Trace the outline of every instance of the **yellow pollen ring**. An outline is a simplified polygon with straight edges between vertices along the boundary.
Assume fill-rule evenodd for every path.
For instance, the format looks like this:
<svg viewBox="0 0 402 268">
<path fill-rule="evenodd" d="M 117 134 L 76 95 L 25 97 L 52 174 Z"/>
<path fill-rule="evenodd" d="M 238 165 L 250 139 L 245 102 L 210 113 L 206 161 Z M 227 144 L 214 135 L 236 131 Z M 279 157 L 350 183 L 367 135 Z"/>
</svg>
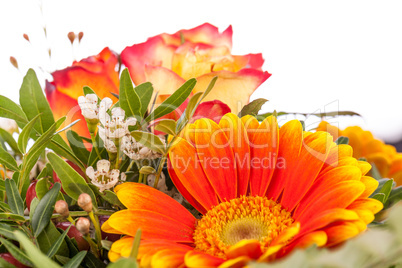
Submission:
<svg viewBox="0 0 402 268">
<path fill-rule="evenodd" d="M 265 197 L 255 196 L 242 196 L 239 198 L 234 199 L 222 203 L 208 211 L 197 223 L 194 233 L 195 249 L 218 257 L 226 259 L 226 252 L 229 247 L 244 239 L 255 239 L 261 242 L 261 248 L 263 252 L 268 248 L 272 240 L 276 238 L 279 234 L 291 225 L 293 221 L 291 214 L 281 207 L 281 205 Z"/>
</svg>

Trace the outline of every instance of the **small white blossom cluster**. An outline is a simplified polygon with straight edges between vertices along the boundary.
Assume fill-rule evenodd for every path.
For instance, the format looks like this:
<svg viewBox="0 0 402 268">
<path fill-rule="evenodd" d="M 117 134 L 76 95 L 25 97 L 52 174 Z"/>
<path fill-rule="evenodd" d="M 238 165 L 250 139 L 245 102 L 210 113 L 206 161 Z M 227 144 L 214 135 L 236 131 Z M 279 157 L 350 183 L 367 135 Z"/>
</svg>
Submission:
<svg viewBox="0 0 402 268">
<path fill-rule="evenodd" d="M 92 184 L 93 184 L 99 188 L 100 192 L 102 192 L 105 190 L 113 188 L 117 183 L 118 181 L 120 171 L 117 169 L 110 170 L 110 162 L 107 160 L 99 160 L 97 163 L 97 168 L 96 172 L 92 166 L 91 166 L 86 169 L 86 174 L 91 180 Z"/>
<path fill-rule="evenodd" d="M 121 147 L 125 155 L 127 155 L 130 159 L 137 160 L 137 161 L 143 159 L 153 159 L 160 158 L 161 154 L 152 150 L 138 142 L 131 136 L 127 135 L 122 138 L 122 147 Z M 163 137 L 161 140 L 164 141 Z"/>
<path fill-rule="evenodd" d="M 98 97 L 94 94 L 88 94 L 85 96 L 79 96 L 78 99 L 78 103 L 80 107 L 81 111 L 82 114 L 87 121 L 91 121 L 95 123 L 97 123 L 99 119 L 98 118 L 98 114 L 99 110 L 98 105 Z"/>
</svg>

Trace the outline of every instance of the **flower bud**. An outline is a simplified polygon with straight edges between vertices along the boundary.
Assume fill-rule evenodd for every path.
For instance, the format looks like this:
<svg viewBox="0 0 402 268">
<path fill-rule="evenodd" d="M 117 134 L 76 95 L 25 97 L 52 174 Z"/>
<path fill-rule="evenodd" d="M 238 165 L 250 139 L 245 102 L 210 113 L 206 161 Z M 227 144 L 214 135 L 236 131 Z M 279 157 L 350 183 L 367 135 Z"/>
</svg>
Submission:
<svg viewBox="0 0 402 268">
<path fill-rule="evenodd" d="M 64 217 L 68 217 L 69 215 L 69 211 L 68 204 L 63 200 L 58 200 L 55 205 L 55 212 L 59 214 Z"/>
<path fill-rule="evenodd" d="M 10 62 L 17 70 L 18 68 L 18 63 L 15 57 L 11 56 L 10 57 Z"/>
<path fill-rule="evenodd" d="M 87 193 L 82 193 L 79 197 L 77 202 L 78 204 L 83 210 L 87 212 L 91 212 L 92 210 L 92 200 L 90 196 L 91 195 L 85 194 Z"/>
<path fill-rule="evenodd" d="M 78 231 L 84 235 L 88 234 L 89 232 L 90 227 L 90 223 L 89 219 L 82 217 L 80 217 L 77 221 L 75 225 Z"/>
<path fill-rule="evenodd" d="M 76 37 L 76 36 L 74 32 L 69 32 L 67 35 L 67 36 L 70 41 L 72 45 L 74 41 Z"/>
<path fill-rule="evenodd" d="M 156 172 L 154 168 L 149 166 L 143 166 L 140 170 L 139 172 L 142 174 L 146 175 L 153 174 Z"/>
<path fill-rule="evenodd" d="M 83 32 L 79 32 L 78 37 L 78 41 L 80 42 L 84 35 L 84 33 Z"/>
<path fill-rule="evenodd" d="M 23 36 L 23 38 L 27 40 L 29 42 L 30 42 L 29 37 L 28 35 L 24 33 Z"/>
</svg>

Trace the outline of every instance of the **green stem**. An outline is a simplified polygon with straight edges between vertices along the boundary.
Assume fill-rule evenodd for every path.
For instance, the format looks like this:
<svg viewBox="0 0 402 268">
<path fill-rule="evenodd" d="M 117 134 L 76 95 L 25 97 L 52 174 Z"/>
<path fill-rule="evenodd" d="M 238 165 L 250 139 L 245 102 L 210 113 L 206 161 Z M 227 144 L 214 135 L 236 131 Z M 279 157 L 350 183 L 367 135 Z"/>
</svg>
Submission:
<svg viewBox="0 0 402 268">
<path fill-rule="evenodd" d="M 117 154 L 115 164 L 115 169 L 119 169 L 119 165 L 120 153 L 120 140 L 116 145 L 117 150 Z"/>
<path fill-rule="evenodd" d="M 161 173 L 165 162 L 167 157 L 165 153 L 161 158 L 155 178 L 154 186 L 152 186 L 156 189 L 158 184 Z"/>
<path fill-rule="evenodd" d="M 139 178 L 138 183 L 142 183 L 144 176 L 144 174 L 140 173 L 139 174 Z"/>
<path fill-rule="evenodd" d="M 132 167 L 135 163 L 134 159 L 133 161 L 132 159 L 127 169 L 126 168 L 126 172 L 130 171 Z"/>
<path fill-rule="evenodd" d="M 96 238 L 98 244 L 98 248 L 100 249 L 102 248 L 101 241 L 102 240 L 101 231 L 99 223 L 98 217 L 94 215 L 93 211 L 91 211 L 88 213 L 91 220 L 92 221 L 95 228 Z"/>
<path fill-rule="evenodd" d="M 95 150 L 99 159 L 102 159 L 100 154 L 98 148 L 96 140 L 96 137 L 94 133 L 92 131 L 90 134 L 92 142 L 92 147 L 96 149 Z"/>
<path fill-rule="evenodd" d="M 99 258 L 98 248 L 97 246 L 91 238 L 89 234 L 89 233 L 84 236 L 84 237 L 90 245 L 91 250 L 93 254 L 94 254 L 96 258 Z"/>
<path fill-rule="evenodd" d="M 70 211 L 70 217 L 78 217 L 87 216 L 88 214 L 87 212 L 83 211 Z M 114 211 L 103 210 L 99 210 L 94 213 L 94 214 L 99 216 L 101 215 L 105 215 L 109 216 L 116 212 Z M 63 217 L 59 214 L 53 214 L 51 219 Z"/>
</svg>

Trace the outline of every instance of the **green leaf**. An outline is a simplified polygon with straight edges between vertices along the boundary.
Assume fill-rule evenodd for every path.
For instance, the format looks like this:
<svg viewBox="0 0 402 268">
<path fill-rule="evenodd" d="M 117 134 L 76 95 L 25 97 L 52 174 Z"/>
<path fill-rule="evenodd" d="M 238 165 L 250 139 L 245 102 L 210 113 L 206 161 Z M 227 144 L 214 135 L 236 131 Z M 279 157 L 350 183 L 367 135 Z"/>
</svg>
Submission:
<svg viewBox="0 0 402 268">
<path fill-rule="evenodd" d="M 70 128 L 79 122 L 81 119 L 78 119 L 73 122 L 64 127 L 56 132 L 55 134 L 58 134 Z"/>
<path fill-rule="evenodd" d="M 122 71 L 120 79 L 119 96 L 119 100 L 120 106 L 125 112 L 126 117 L 135 116 L 133 117 L 138 117 L 138 116 L 142 117 L 141 111 L 142 111 L 141 101 L 138 94 L 137 93 L 134 89 L 128 69 L 127 68 Z"/>
<path fill-rule="evenodd" d="M 192 78 L 186 82 L 170 96 L 161 104 L 154 110 L 150 113 L 145 120 L 147 122 L 151 122 L 149 121 L 155 120 L 167 114 L 168 114 L 176 109 L 188 98 L 196 84 L 196 79 Z"/>
<path fill-rule="evenodd" d="M 39 203 L 39 199 L 36 197 L 34 197 L 31 202 L 30 206 L 29 217 L 31 221 L 32 221 L 34 213 L 35 213 L 36 208 Z"/>
<path fill-rule="evenodd" d="M 31 135 L 31 132 L 35 124 L 39 118 L 40 114 L 38 114 L 27 124 L 25 126 L 21 132 L 18 138 L 18 147 L 20 151 L 24 154 L 25 154 L 28 141 Z"/>
<path fill-rule="evenodd" d="M 385 203 L 386 199 L 385 198 L 385 194 L 383 193 L 378 193 L 371 197 L 371 198 L 375 199 L 383 203 Z"/>
<path fill-rule="evenodd" d="M 340 136 L 335 142 L 337 145 L 344 144 L 348 145 L 349 143 L 349 139 L 348 137 Z"/>
<path fill-rule="evenodd" d="M 18 154 L 22 154 L 18 147 L 17 143 L 16 142 L 10 133 L 5 130 L 1 128 L 0 129 L 0 138 L 4 140 L 11 148 L 14 152 Z M 21 135 L 20 133 L 19 135 Z"/>
<path fill-rule="evenodd" d="M 167 134 L 174 135 L 176 134 L 176 123 L 174 120 L 170 119 L 165 119 L 158 121 L 158 122 L 155 127 L 156 130 L 163 132 Z"/>
<path fill-rule="evenodd" d="M 82 193 L 86 193 L 91 196 L 93 205 L 97 208 L 96 198 L 93 192 L 88 185 L 84 178 L 78 173 L 67 163 L 61 158 L 57 155 L 51 152 L 46 155 L 49 161 L 57 175 L 60 179 L 64 190 L 69 196 L 75 200 L 78 200 L 79 195 Z"/>
<path fill-rule="evenodd" d="M 38 124 L 36 124 L 35 129 L 41 134 L 43 133 L 53 125 L 55 121 L 52 112 L 37 78 L 35 71 L 30 68 L 23 80 L 23 82 L 20 91 L 20 103 L 23 110 L 29 121 L 31 120 L 36 116 L 40 114 Z"/>
<path fill-rule="evenodd" d="M 40 250 L 45 253 L 45 252 L 49 253 L 50 252 L 52 247 L 56 244 L 59 238 L 62 234 L 60 234 L 60 233 L 53 223 L 54 222 L 49 222 L 49 223 L 39 236 L 37 238 Z M 55 255 L 69 256 L 69 250 L 66 242 L 63 240 L 58 250 L 57 249 Z"/>
<path fill-rule="evenodd" d="M 16 237 L 34 265 L 37 267 L 55 268 L 59 268 L 60 266 L 45 255 L 20 231 L 16 231 L 15 234 Z"/>
<path fill-rule="evenodd" d="M 89 251 L 85 257 L 85 265 L 89 268 L 103 268 L 107 266 L 100 260 L 100 259 L 96 257 Z"/>
<path fill-rule="evenodd" d="M 9 221 L 24 222 L 26 221 L 25 217 L 17 214 L 9 213 L 0 213 L 0 221 Z"/>
<path fill-rule="evenodd" d="M 47 252 L 46 256 L 47 255 L 50 258 L 52 258 L 59 250 L 62 244 L 65 243 L 64 239 L 66 236 L 72 225 L 70 225 L 57 239 L 51 246 Z"/>
<path fill-rule="evenodd" d="M 89 87 L 88 86 L 84 86 L 83 89 L 84 94 L 85 96 L 89 94 L 95 94 L 98 98 L 98 104 L 100 104 L 101 100 L 94 90 L 93 90 Z"/>
<path fill-rule="evenodd" d="M 49 179 L 46 177 L 39 179 L 36 184 L 35 189 L 37 196 L 38 200 L 41 200 L 44 196 L 49 190 L 50 186 Z"/>
<path fill-rule="evenodd" d="M 18 165 L 13 156 L 11 156 L 1 145 L 0 148 L 0 163 L 1 163 L 7 167 L 9 169 L 15 171 L 19 171 Z"/>
<path fill-rule="evenodd" d="M 378 181 L 382 179 L 382 177 L 380 173 L 375 164 L 375 163 L 372 162 L 370 163 L 372 167 L 371 166 L 370 174 L 374 179 L 378 180 Z"/>
<path fill-rule="evenodd" d="M 135 87 L 134 89 L 138 96 L 141 103 L 141 117 L 143 117 L 147 111 L 147 109 L 151 100 L 153 93 L 154 90 L 152 85 L 150 82 L 146 82 Z"/>
<path fill-rule="evenodd" d="M 185 115 L 188 120 L 190 120 L 193 115 L 195 111 L 198 106 L 199 102 L 202 98 L 203 92 L 197 92 L 191 97 L 187 106 L 185 110 Z"/>
<path fill-rule="evenodd" d="M 10 226 L 6 224 L 0 223 L 0 235 L 1 235 L 12 240 L 16 240 L 16 239 L 13 233 L 17 229 Z"/>
<path fill-rule="evenodd" d="M 31 262 L 30 258 L 21 250 L 11 242 L 5 239 L 0 237 L 0 240 L 2 243 L 6 248 L 11 255 L 20 262 L 26 265 L 32 265 Z M 16 232 L 18 232 L 17 230 Z"/>
<path fill-rule="evenodd" d="M 89 158 L 90 153 L 86 148 L 81 137 L 75 132 L 71 130 L 70 130 L 65 134 L 67 134 L 67 138 L 69 142 L 71 148 L 74 153 L 83 163 L 87 163 Z"/>
<path fill-rule="evenodd" d="M 37 206 L 34 214 L 32 220 L 32 224 L 33 234 L 36 238 L 42 232 L 44 228 L 48 225 L 52 215 L 57 197 L 61 187 L 60 183 L 55 183 L 52 188 L 43 197 L 39 202 Z"/>
<path fill-rule="evenodd" d="M 247 115 L 257 115 L 259 111 L 260 111 L 262 107 L 268 100 L 261 98 L 254 100 L 248 104 L 244 106 L 237 116 L 241 117 Z"/>
<path fill-rule="evenodd" d="M 391 179 L 387 181 L 384 185 L 379 192 L 380 193 L 384 194 L 384 199 L 383 203 L 385 204 L 386 200 L 387 201 L 393 187 L 393 185 L 394 181 Z"/>
<path fill-rule="evenodd" d="M 152 150 L 158 152 L 162 154 L 164 154 L 165 150 L 165 146 L 164 144 L 159 137 L 153 134 L 148 132 L 138 131 L 131 131 L 131 136 L 138 142 L 142 144 Z"/>
<path fill-rule="evenodd" d="M 18 125 L 22 128 L 28 121 L 28 120 L 24 112 L 20 106 L 12 101 L 12 100 L 6 97 L 0 95 L 0 117 L 3 117 L 12 119 L 16 121 Z"/>
<path fill-rule="evenodd" d="M 14 180 L 10 179 L 6 179 L 5 181 L 5 185 L 7 196 L 8 203 L 10 207 L 12 212 L 19 215 L 24 216 L 24 204 L 22 199 L 18 191 L 17 185 L 16 184 Z"/>
<path fill-rule="evenodd" d="M 53 170 L 50 164 L 48 163 L 47 162 L 44 168 L 43 168 L 36 178 L 38 180 L 44 177 L 52 177 L 53 173 Z"/>
<path fill-rule="evenodd" d="M 402 200 L 402 186 L 400 186 L 393 189 L 392 190 L 387 201 L 388 204 L 386 205 L 391 206 L 396 203 Z"/>
<path fill-rule="evenodd" d="M 17 268 L 17 267 L 10 263 L 6 261 L 4 260 L 6 259 L 0 258 L 0 267 L 5 268 Z"/>
<path fill-rule="evenodd" d="M 110 268 L 139 268 L 137 261 L 130 258 L 120 258 L 119 260 L 107 266 Z"/>
<path fill-rule="evenodd" d="M 78 268 L 80 264 L 81 264 L 85 257 L 87 253 L 87 251 L 82 251 L 77 254 L 71 259 L 62 267 L 67 268 Z"/>
<path fill-rule="evenodd" d="M 120 209 L 124 209 L 126 208 L 121 202 L 118 198 L 116 194 L 112 191 L 108 190 L 103 191 L 102 193 L 100 192 L 98 187 L 92 184 L 89 184 L 90 188 L 98 195 L 103 199 L 113 206 L 116 206 L 120 208 Z"/>
<path fill-rule="evenodd" d="M 207 88 L 204 92 L 202 97 L 200 101 L 201 101 L 210 93 L 214 86 L 218 78 L 218 76 L 216 76 L 212 78 L 210 83 L 209 84 Z"/>
<path fill-rule="evenodd" d="M 48 146 L 48 148 L 52 150 L 59 155 L 71 161 L 77 165 L 83 170 L 85 170 L 84 164 L 79 159 L 68 146 L 61 136 L 58 134 L 53 137 L 53 138 Z"/>
<path fill-rule="evenodd" d="M 391 179 L 387 179 L 386 178 L 378 180 L 379 185 L 378 186 L 376 190 L 370 195 L 370 198 L 381 191 L 381 190 L 385 184 L 385 183 L 389 181 Z"/>
<path fill-rule="evenodd" d="M 2 201 L 0 201 L 0 210 L 4 212 L 11 212 L 11 209 L 8 204 Z"/>
</svg>

